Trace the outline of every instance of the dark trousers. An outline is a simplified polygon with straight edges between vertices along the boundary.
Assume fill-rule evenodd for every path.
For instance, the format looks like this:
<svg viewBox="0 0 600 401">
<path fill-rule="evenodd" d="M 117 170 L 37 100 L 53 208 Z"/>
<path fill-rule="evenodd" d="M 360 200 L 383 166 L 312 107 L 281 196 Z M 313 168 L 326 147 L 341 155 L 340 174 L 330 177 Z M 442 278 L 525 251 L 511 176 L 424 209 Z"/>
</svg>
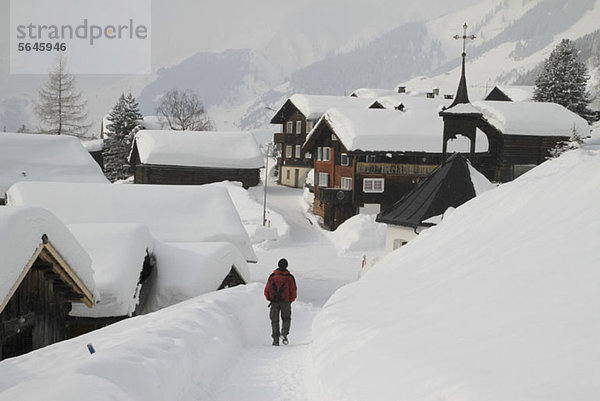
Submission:
<svg viewBox="0 0 600 401">
<path fill-rule="evenodd" d="M 270 317 L 272 329 L 272 336 L 275 340 L 279 338 L 280 334 L 286 336 L 289 334 L 291 323 L 291 302 L 272 302 L 270 309 Z M 279 317 L 281 313 L 282 327 L 280 332 L 279 322 L 280 318 Z"/>
</svg>

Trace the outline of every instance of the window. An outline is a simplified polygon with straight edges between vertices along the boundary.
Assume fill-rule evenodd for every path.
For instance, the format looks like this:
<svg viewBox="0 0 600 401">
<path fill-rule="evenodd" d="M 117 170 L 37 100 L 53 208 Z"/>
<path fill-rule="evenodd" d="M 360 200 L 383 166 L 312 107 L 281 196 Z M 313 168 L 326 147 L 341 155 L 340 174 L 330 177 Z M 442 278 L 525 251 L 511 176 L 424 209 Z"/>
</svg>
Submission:
<svg viewBox="0 0 600 401">
<path fill-rule="evenodd" d="M 308 152 L 305 152 L 305 158 L 307 159 L 311 159 L 312 157 L 312 153 Z"/>
<path fill-rule="evenodd" d="M 363 181 L 363 192 L 366 193 L 383 193 L 384 191 L 384 179 L 382 178 L 365 178 Z"/>
<path fill-rule="evenodd" d="M 376 162 L 376 156 L 374 155 L 367 155 L 366 158 L 366 162 Z"/>
<path fill-rule="evenodd" d="M 291 158 L 293 157 L 292 153 L 293 151 L 293 147 L 290 145 L 286 145 L 286 158 Z"/>
<path fill-rule="evenodd" d="M 329 185 L 329 174 L 327 173 L 319 172 L 317 176 L 318 177 L 318 181 L 317 185 L 321 187 L 328 187 Z"/>
<path fill-rule="evenodd" d="M 295 157 L 299 159 L 300 157 L 301 159 L 301 145 L 296 145 L 295 148 Z"/>
<path fill-rule="evenodd" d="M 323 149 L 323 161 L 330 161 L 330 156 L 331 148 L 327 147 L 326 147 L 324 148 Z"/>
<path fill-rule="evenodd" d="M 296 121 L 296 134 L 301 134 L 302 130 L 302 121 Z"/>
<path fill-rule="evenodd" d="M 286 125 L 286 132 L 288 133 L 292 133 L 293 131 L 293 123 L 292 121 L 288 121 Z"/>
<path fill-rule="evenodd" d="M 322 147 L 318 147 L 317 150 L 317 160 L 319 161 L 323 160 L 323 149 Z"/>
<path fill-rule="evenodd" d="M 314 123 L 315 122 L 307 120 L 306 127 L 306 133 L 308 133 L 313 129 Z"/>
<path fill-rule="evenodd" d="M 349 158 L 347 154 L 343 153 L 342 153 L 340 157 L 340 164 L 343 166 L 348 166 L 349 164 Z"/>
<path fill-rule="evenodd" d="M 352 190 L 352 178 L 348 177 L 341 177 L 341 189 L 346 190 Z"/>
<path fill-rule="evenodd" d="M 289 180 L 290 178 L 290 169 L 287 169 L 286 172 L 286 179 Z"/>
</svg>

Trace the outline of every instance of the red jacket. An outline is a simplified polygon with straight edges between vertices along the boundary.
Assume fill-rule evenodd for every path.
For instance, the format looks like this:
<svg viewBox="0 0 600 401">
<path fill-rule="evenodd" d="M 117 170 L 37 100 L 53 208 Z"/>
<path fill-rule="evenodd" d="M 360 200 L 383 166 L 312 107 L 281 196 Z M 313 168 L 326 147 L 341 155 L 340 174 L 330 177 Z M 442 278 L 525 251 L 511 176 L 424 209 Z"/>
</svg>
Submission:
<svg viewBox="0 0 600 401">
<path fill-rule="evenodd" d="M 275 283 L 276 288 L 282 288 L 281 292 L 282 296 L 282 300 L 286 302 L 292 302 L 296 299 L 297 293 L 297 289 L 295 280 L 292 274 L 287 270 L 282 271 L 277 269 L 270 275 L 264 290 L 264 295 L 268 301 L 273 301 L 273 295 L 274 291 L 272 283 Z"/>
</svg>

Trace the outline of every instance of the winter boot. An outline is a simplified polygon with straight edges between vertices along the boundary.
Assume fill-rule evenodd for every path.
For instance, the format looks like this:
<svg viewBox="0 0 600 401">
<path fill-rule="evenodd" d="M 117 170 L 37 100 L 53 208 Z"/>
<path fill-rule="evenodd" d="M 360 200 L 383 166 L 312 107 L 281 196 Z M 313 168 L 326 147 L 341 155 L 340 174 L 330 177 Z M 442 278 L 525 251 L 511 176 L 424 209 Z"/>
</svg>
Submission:
<svg viewBox="0 0 600 401">
<path fill-rule="evenodd" d="M 287 335 L 283 335 L 282 337 L 282 341 L 284 345 L 288 345 L 288 340 Z"/>
<path fill-rule="evenodd" d="M 279 338 L 274 338 L 273 341 L 272 345 L 275 346 L 279 346 Z"/>
</svg>

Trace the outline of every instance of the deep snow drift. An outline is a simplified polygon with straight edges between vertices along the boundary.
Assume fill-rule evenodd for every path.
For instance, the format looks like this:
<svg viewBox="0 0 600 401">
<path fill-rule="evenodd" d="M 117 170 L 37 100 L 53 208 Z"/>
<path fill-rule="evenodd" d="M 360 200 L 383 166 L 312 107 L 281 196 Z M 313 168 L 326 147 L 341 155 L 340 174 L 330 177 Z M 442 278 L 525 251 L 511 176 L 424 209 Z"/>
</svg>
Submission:
<svg viewBox="0 0 600 401">
<path fill-rule="evenodd" d="M 458 208 L 439 225 L 426 231 L 406 246 L 390 254 L 358 281 L 339 290 L 315 319 L 313 353 L 316 369 L 331 400 L 487 400 L 596 400 L 600 392 L 600 350 L 597 341 L 600 336 L 600 269 L 600 253 L 595 244 L 600 235 L 600 147 L 566 153 L 558 159 L 547 162 L 514 181 L 487 192 Z"/>
</svg>

